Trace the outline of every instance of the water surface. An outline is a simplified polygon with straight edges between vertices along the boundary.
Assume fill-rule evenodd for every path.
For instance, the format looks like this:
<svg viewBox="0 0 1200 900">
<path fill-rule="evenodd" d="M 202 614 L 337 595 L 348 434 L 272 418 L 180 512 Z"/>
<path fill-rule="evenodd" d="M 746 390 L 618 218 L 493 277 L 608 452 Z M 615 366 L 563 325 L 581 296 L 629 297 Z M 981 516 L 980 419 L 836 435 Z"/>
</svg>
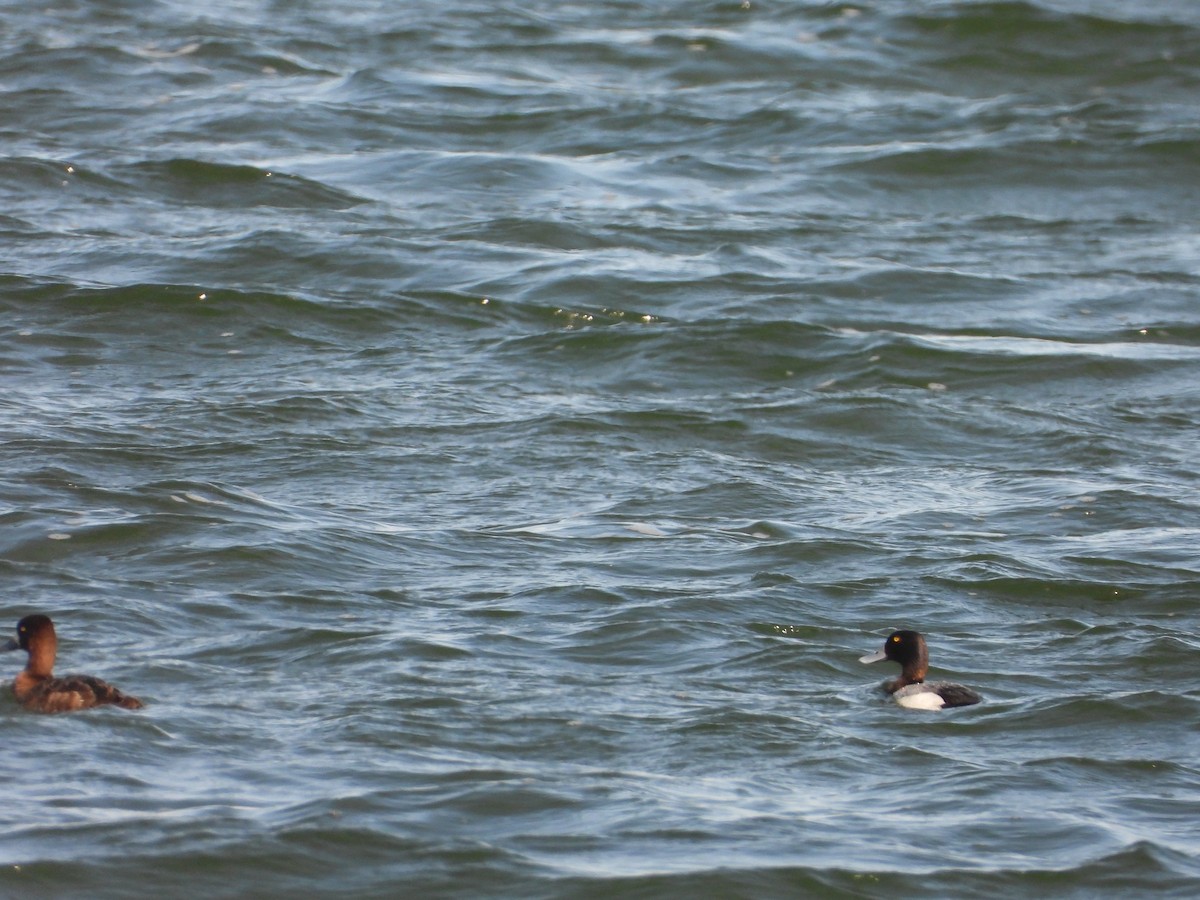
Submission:
<svg viewBox="0 0 1200 900">
<path fill-rule="evenodd" d="M 275 896 L 592 897 L 1194 896 L 1200 886 L 1196 548 L 1200 525 L 1200 316 L 1195 211 L 1200 201 L 1200 9 L 1187 2 L 689 3 L 333 3 L 4 3 L 0 52 L 0 373 L 0 560 L 8 623 L 35 609 L 58 621 L 61 671 L 94 671 L 145 699 L 146 711 L 35 717 L 2 697 L 0 893 L 34 897 Z M 855 662 L 896 626 L 928 633 L 935 673 L 977 687 L 985 704 L 932 715 L 898 709 L 875 690 L 884 673 Z"/>
</svg>

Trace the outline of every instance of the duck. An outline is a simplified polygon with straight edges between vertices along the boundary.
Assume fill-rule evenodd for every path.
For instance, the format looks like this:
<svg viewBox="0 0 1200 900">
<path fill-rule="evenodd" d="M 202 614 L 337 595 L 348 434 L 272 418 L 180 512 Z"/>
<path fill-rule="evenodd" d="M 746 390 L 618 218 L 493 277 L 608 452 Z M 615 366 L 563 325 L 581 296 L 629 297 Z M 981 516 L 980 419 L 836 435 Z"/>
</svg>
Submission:
<svg viewBox="0 0 1200 900">
<path fill-rule="evenodd" d="M 6 651 L 23 650 L 28 653 L 28 664 L 14 679 L 13 688 L 17 701 L 31 711 L 49 713 L 74 711 L 112 704 L 125 709 L 141 709 L 144 705 L 140 700 L 93 676 L 76 674 L 54 677 L 52 671 L 56 656 L 57 640 L 53 622 L 47 615 L 33 614 L 24 617 L 16 624 L 17 639 L 7 641 L 0 649 Z"/>
<path fill-rule="evenodd" d="M 925 682 L 928 665 L 928 650 L 925 638 L 921 633 L 911 630 L 898 630 L 890 634 L 879 651 L 860 657 L 860 663 L 872 663 L 886 659 L 901 664 L 902 670 L 898 677 L 885 681 L 882 686 L 901 707 L 932 710 L 977 704 L 983 700 L 977 692 L 963 685 L 951 682 Z"/>
</svg>

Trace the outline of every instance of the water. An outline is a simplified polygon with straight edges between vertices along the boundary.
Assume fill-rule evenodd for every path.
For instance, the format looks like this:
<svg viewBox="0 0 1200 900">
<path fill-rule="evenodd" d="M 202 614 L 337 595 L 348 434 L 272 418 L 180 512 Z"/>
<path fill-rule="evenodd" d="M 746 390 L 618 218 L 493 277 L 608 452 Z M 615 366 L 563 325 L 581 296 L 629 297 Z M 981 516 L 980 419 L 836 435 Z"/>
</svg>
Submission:
<svg viewBox="0 0 1200 900">
<path fill-rule="evenodd" d="M 1200 271 L 1194 213 L 1200 200 L 1200 8 L 1190 2 L 649 3 L 162 3 L 4 4 L 0 43 L 0 336 L 4 622 L 44 610 L 60 625 L 60 671 L 94 671 L 146 700 L 147 709 L 42 718 L 2 697 L 0 894 L 16 897 L 338 897 L 1194 896 L 1200 888 L 1196 541 L 1200 528 Z M 885 672 L 855 662 L 899 625 L 928 633 L 935 672 L 979 689 L 984 705 L 932 715 L 897 709 L 874 690 Z"/>
</svg>

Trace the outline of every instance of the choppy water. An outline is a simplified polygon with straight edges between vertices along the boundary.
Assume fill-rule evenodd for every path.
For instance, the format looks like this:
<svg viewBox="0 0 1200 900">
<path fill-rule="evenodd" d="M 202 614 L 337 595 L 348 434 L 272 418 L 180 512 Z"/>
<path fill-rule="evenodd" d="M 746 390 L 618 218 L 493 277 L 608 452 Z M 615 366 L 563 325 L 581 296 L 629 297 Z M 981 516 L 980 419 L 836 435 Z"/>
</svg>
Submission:
<svg viewBox="0 0 1200 900">
<path fill-rule="evenodd" d="M 1200 892 L 1200 701 L 1196 598 L 1200 584 L 1200 4 L 1178 2 L 594 2 L 74 2 L 0 5 L 0 447 L 0 561 L 5 629 L 32 609 L 56 616 L 62 670 L 90 670 L 143 697 L 148 709 L 42 718 L 1 699 L 0 895 L 18 897 L 364 897 L 1179 896 Z M 874 691 L 884 672 L 855 662 L 898 625 L 928 632 L 936 671 L 980 689 L 985 705 L 935 714 L 899 710 Z"/>
</svg>

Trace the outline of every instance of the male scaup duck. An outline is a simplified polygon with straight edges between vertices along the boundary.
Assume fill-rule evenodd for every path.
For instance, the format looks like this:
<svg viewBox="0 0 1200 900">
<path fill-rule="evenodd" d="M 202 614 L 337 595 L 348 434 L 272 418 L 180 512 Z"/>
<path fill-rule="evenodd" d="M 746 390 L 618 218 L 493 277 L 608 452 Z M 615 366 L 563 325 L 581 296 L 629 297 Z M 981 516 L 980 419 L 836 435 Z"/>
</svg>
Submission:
<svg viewBox="0 0 1200 900">
<path fill-rule="evenodd" d="M 39 614 L 23 617 L 17 625 L 18 640 L 10 640 L 0 648 L 4 650 L 24 650 L 29 653 L 26 668 L 15 677 L 13 687 L 16 699 L 29 710 L 49 713 L 79 710 L 104 705 L 114 705 L 129 709 L 138 709 L 144 707 L 141 701 L 92 676 L 75 674 L 58 677 L 52 675 L 57 643 L 54 625 L 49 617 Z"/>
<path fill-rule="evenodd" d="M 918 631 L 900 630 L 892 633 L 886 640 L 881 650 L 859 658 L 861 663 L 872 663 L 886 659 L 901 664 L 902 670 L 899 676 L 884 682 L 883 687 L 902 707 L 934 710 L 943 708 L 971 705 L 981 702 L 982 698 L 978 693 L 960 684 L 947 682 L 925 682 L 928 666 L 928 651 L 925 639 Z"/>
</svg>

